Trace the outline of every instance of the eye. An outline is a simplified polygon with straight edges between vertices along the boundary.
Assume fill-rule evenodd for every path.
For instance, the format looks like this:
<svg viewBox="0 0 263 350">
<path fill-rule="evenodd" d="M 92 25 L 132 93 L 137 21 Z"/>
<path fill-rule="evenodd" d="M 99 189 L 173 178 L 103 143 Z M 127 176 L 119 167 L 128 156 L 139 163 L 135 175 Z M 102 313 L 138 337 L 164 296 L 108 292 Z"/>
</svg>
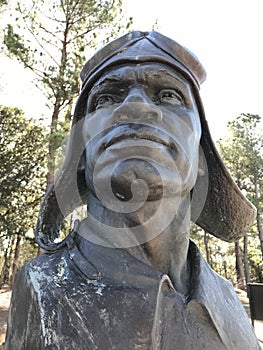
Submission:
<svg viewBox="0 0 263 350">
<path fill-rule="evenodd" d="M 161 104 L 178 105 L 184 105 L 184 99 L 182 95 L 177 91 L 173 89 L 164 89 L 159 92 L 159 101 Z"/>
<path fill-rule="evenodd" d="M 96 100 L 95 105 L 95 109 L 104 108 L 109 106 L 115 103 L 115 100 L 113 96 L 112 95 L 108 95 L 104 94 L 106 95 L 100 95 Z"/>
</svg>

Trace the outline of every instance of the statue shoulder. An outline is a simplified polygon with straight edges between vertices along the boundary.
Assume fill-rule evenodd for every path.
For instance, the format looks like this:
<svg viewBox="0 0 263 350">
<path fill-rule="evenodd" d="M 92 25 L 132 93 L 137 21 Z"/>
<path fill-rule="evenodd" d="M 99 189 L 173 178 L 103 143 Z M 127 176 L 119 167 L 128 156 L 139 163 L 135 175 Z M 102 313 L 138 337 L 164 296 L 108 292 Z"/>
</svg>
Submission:
<svg viewBox="0 0 263 350">
<path fill-rule="evenodd" d="M 45 346 L 43 340 L 43 330 L 41 326 L 43 303 L 44 298 L 47 294 L 49 289 L 51 305 L 55 305 L 55 300 L 53 296 L 52 277 L 55 273 L 57 264 L 63 255 L 63 251 L 59 251 L 53 254 L 44 254 L 31 260 L 20 268 L 16 274 L 13 287 L 7 328 L 6 340 L 4 350 L 11 350 L 34 349 L 44 350 Z"/>
<path fill-rule="evenodd" d="M 36 289 L 38 284 L 48 283 L 51 278 L 57 273 L 61 259 L 67 259 L 64 249 L 62 249 L 54 253 L 45 253 L 40 255 L 24 264 L 21 268 L 17 273 L 17 277 L 15 278 L 21 277 L 25 279 L 29 282 L 33 284 Z"/>
</svg>

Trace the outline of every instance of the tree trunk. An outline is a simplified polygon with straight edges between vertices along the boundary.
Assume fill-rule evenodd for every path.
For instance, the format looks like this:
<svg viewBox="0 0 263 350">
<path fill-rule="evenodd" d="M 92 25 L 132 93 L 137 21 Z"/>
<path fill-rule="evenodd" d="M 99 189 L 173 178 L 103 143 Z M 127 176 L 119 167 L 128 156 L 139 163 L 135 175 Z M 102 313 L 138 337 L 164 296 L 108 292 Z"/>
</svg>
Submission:
<svg viewBox="0 0 263 350">
<path fill-rule="evenodd" d="M 247 233 L 244 237 L 243 241 L 243 245 L 244 249 L 243 248 L 244 254 L 244 269 L 245 273 L 246 287 L 249 282 L 250 284 L 250 275 L 248 259 L 248 242 Z"/>
<path fill-rule="evenodd" d="M 259 206 L 257 206 L 257 214 L 256 219 L 258 232 L 260 243 L 262 257 L 263 259 L 263 230 L 262 226 L 261 217 L 259 210 Z M 259 201 L 259 193 L 257 180 L 254 184 L 255 190 L 255 197 L 257 204 Z"/>
<path fill-rule="evenodd" d="M 18 269 L 18 261 L 20 252 L 21 244 L 21 236 L 19 235 L 17 235 L 16 243 L 14 251 L 14 255 L 12 267 L 11 271 L 10 282 L 9 282 L 11 289 L 12 289 L 14 277 Z"/>
<path fill-rule="evenodd" d="M 9 269 L 8 266 L 8 260 L 9 254 L 8 254 L 11 237 L 9 237 L 8 244 L 7 248 L 5 250 L 3 260 L 3 264 L 1 273 L 0 288 L 6 283 L 6 277 L 8 274 Z"/>
<path fill-rule="evenodd" d="M 204 240 L 206 255 L 206 259 L 208 264 L 212 267 L 211 260 L 210 252 L 209 247 L 209 237 L 206 231 L 204 231 Z"/>
<path fill-rule="evenodd" d="M 223 266 L 224 276 L 227 280 L 228 278 L 227 265 L 226 260 L 223 260 Z"/>
<path fill-rule="evenodd" d="M 48 148 L 48 164 L 47 183 L 47 189 L 50 187 L 54 180 L 55 164 L 55 152 L 53 140 L 54 134 L 56 133 L 57 129 L 57 125 L 59 113 L 59 106 L 55 104 L 53 112 L 52 117 L 50 132 L 50 139 Z"/>
<path fill-rule="evenodd" d="M 14 234 L 13 236 L 12 234 L 9 239 L 8 245 L 5 252 L 4 262 L 3 267 L 1 273 L 1 286 L 6 285 L 4 284 L 9 284 L 9 280 L 11 264 L 11 260 L 13 252 L 13 246 L 15 238 Z"/>
<path fill-rule="evenodd" d="M 245 289 L 245 279 L 243 263 L 242 258 L 242 253 L 239 244 L 239 242 L 235 242 L 235 246 L 236 264 L 236 269 L 237 281 L 237 285 L 239 289 Z"/>
<path fill-rule="evenodd" d="M 256 215 L 257 225 L 258 232 L 260 243 L 260 245 L 262 257 L 263 259 L 263 230 L 262 226 L 261 217 L 259 211 L 257 211 L 257 217 Z"/>
</svg>

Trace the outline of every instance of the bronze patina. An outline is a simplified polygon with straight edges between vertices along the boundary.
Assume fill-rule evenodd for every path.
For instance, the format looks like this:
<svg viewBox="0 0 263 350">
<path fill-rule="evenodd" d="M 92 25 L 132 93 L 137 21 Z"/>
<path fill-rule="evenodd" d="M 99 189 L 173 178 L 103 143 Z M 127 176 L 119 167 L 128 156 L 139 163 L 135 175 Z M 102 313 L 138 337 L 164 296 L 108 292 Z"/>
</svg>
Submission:
<svg viewBox="0 0 263 350">
<path fill-rule="evenodd" d="M 251 350 L 260 348 L 249 320 L 230 282 L 219 276 L 210 268 L 189 236 L 190 222 L 195 222 L 213 235 L 230 242 L 240 238 L 252 224 L 255 217 L 255 208 L 242 194 L 232 179 L 219 155 L 211 138 L 198 88 L 206 76 L 204 69 L 196 57 L 181 45 L 157 32 L 143 32 L 135 31 L 114 40 L 97 52 L 85 65 L 81 73 L 82 90 L 76 105 L 67 152 L 61 171 L 43 200 L 36 229 L 36 240 L 47 252 L 26 264 L 17 274 L 14 285 L 5 350 L 27 349 L 130 350 L 175 350 L 206 349 Z M 88 216 L 75 223 L 74 228 L 64 240 L 57 242 L 63 218 L 82 203 L 88 203 Z"/>
</svg>

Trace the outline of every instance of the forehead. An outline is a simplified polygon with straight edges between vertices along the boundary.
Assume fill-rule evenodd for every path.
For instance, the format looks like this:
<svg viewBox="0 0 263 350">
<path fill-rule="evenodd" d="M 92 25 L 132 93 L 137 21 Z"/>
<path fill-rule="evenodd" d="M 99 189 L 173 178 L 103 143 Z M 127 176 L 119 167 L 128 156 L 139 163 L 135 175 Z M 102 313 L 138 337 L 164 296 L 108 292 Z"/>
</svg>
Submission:
<svg viewBox="0 0 263 350">
<path fill-rule="evenodd" d="M 178 84 L 190 88 L 190 82 L 181 75 L 178 71 L 167 65 L 159 63 L 142 63 L 138 64 L 127 64 L 112 68 L 107 71 L 97 80 L 93 86 L 95 87 L 102 84 L 111 83 L 115 83 L 124 81 L 127 83 L 131 83 L 135 81 L 141 83 L 151 84 L 154 83 L 167 85 L 168 84 Z"/>
</svg>

